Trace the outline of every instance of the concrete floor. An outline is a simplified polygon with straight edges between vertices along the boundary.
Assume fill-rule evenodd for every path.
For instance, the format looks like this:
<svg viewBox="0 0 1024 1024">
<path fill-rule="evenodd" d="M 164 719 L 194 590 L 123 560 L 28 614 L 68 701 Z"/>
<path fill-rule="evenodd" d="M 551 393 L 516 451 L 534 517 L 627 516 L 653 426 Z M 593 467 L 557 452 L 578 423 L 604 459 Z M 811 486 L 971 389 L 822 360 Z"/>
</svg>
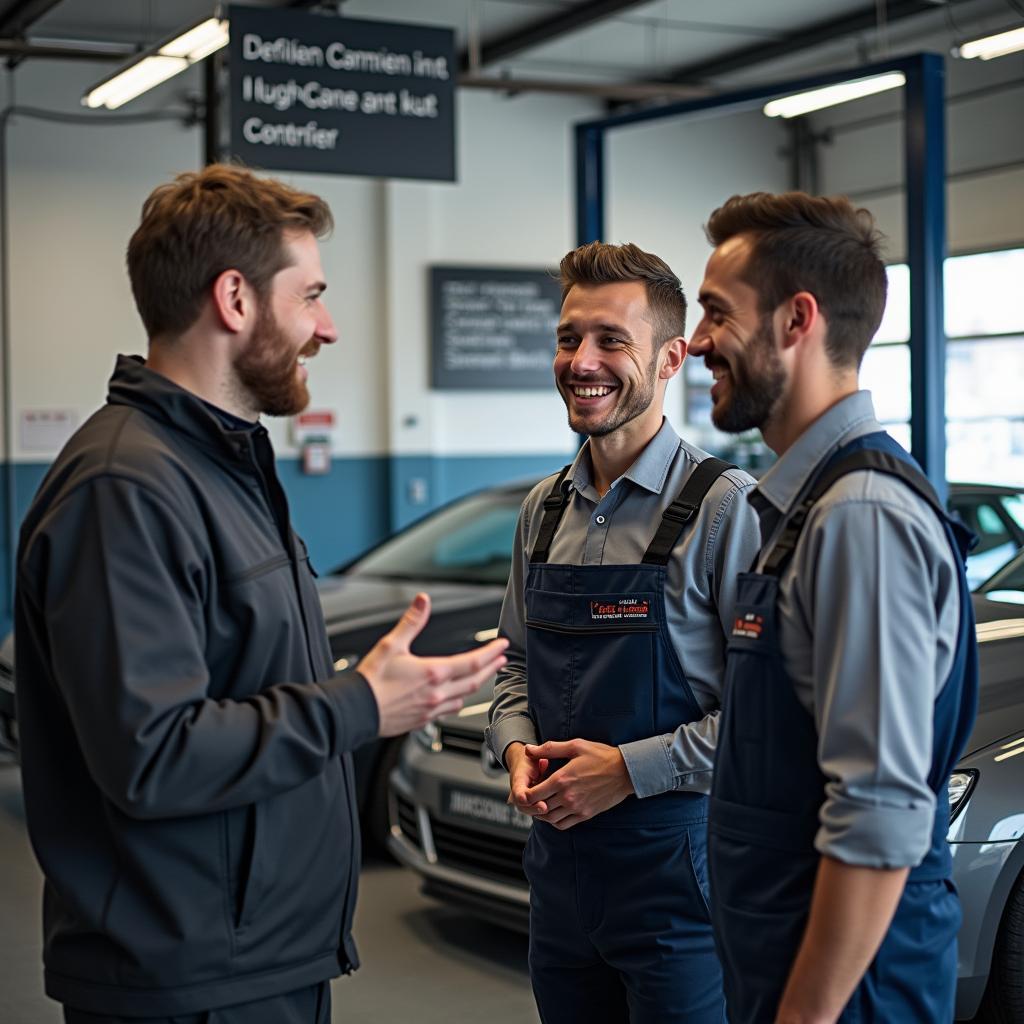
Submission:
<svg viewBox="0 0 1024 1024">
<path fill-rule="evenodd" d="M 488 924 L 420 896 L 416 877 L 396 865 L 378 860 L 365 864 L 354 931 L 364 966 L 353 976 L 333 982 L 333 1024 L 389 1024 L 408 1021 L 417 1024 L 447 1024 L 485 1018 L 489 1024 L 536 1024 L 537 1019 L 526 970 L 526 937 Z M 4 1024 L 60 1024 L 60 1007 L 45 996 L 42 989 L 40 907 L 41 877 L 26 836 L 18 768 L 9 762 L 0 764 L 0 1021 Z"/>
</svg>

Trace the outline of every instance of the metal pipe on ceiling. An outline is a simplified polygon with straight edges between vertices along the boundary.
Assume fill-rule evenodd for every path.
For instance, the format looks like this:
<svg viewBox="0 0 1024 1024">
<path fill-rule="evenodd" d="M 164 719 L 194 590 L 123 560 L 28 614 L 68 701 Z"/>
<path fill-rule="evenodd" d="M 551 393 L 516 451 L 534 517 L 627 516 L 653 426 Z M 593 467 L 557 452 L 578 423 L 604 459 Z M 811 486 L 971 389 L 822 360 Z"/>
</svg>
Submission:
<svg viewBox="0 0 1024 1024">
<path fill-rule="evenodd" d="M 97 46 L 67 45 L 51 43 L 40 43 L 4 37 L 0 42 L 0 56 L 20 58 L 39 58 L 65 60 L 122 61 L 136 52 L 136 47 L 117 44 L 97 44 Z"/>
<path fill-rule="evenodd" d="M 813 24 L 804 29 L 795 31 L 777 42 L 759 43 L 722 54 L 709 60 L 680 67 L 665 77 L 668 82 L 698 82 L 742 70 L 777 59 L 789 57 L 797 53 L 876 27 L 878 15 L 877 6 L 873 4 L 842 16 Z M 886 8 L 886 25 L 926 12 L 940 10 L 942 4 L 936 0 L 890 0 Z"/>
<path fill-rule="evenodd" d="M 651 100 L 691 99 L 708 95 L 711 91 L 707 87 L 654 82 L 613 82 L 577 81 L 564 79 L 519 78 L 461 74 L 456 82 L 461 88 L 486 89 L 509 93 L 538 92 L 589 96 L 619 102 L 639 102 Z M 135 47 L 116 44 L 98 44 L 94 47 L 31 42 L 15 39 L 0 39 L 0 57 L 35 58 L 67 60 L 122 61 L 136 52 Z"/>
<path fill-rule="evenodd" d="M 486 89 L 510 93 L 537 92 L 589 96 L 619 102 L 637 102 L 651 100 L 670 100 L 704 98 L 714 91 L 704 86 L 691 86 L 654 82 L 611 82 L 577 81 L 566 79 L 551 79 L 489 76 L 466 74 L 459 74 L 457 81 L 459 88 Z"/>
<path fill-rule="evenodd" d="M 0 9 L 0 36 L 23 36 L 31 25 L 41 18 L 57 5 L 61 0 L 13 0 Z"/>
<path fill-rule="evenodd" d="M 460 56 L 460 69 L 466 71 L 488 65 L 513 56 L 525 50 L 550 42 L 568 33 L 575 32 L 649 0 L 591 0 L 591 2 L 581 3 L 551 16 L 534 21 L 522 27 L 480 43 L 475 43 Z M 475 48 L 479 50 L 478 55 L 470 52 Z"/>
</svg>

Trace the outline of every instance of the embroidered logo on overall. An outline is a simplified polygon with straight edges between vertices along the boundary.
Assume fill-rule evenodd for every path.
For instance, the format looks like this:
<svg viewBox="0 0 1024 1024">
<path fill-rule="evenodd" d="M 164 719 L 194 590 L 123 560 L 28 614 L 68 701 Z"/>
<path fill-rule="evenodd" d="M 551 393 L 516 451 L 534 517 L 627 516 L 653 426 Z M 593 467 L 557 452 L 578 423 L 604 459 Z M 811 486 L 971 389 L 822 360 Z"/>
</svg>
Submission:
<svg viewBox="0 0 1024 1024">
<path fill-rule="evenodd" d="M 650 600 L 646 598 L 623 598 L 616 601 L 590 601 L 590 613 L 592 621 L 613 620 L 646 620 L 650 618 Z"/>
<path fill-rule="evenodd" d="M 751 611 L 735 618 L 732 632 L 732 636 L 753 639 L 759 639 L 762 635 L 764 624 L 764 617 Z"/>
</svg>

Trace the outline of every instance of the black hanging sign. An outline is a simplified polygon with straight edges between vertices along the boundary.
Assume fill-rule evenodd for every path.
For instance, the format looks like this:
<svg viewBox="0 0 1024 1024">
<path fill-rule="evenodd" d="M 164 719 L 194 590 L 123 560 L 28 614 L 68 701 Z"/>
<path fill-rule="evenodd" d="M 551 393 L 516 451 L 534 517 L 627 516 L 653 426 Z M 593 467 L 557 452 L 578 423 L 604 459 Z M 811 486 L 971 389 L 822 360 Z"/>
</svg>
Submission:
<svg viewBox="0 0 1024 1024">
<path fill-rule="evenodd" d="M 250 166 L 268 169 L 451 181 L 455 179 L 454 112 L 456 61 L 452 29 L 345 18 L 290 10 L 233 6 L 229 8 L 231 154 Z"/>
</svg>

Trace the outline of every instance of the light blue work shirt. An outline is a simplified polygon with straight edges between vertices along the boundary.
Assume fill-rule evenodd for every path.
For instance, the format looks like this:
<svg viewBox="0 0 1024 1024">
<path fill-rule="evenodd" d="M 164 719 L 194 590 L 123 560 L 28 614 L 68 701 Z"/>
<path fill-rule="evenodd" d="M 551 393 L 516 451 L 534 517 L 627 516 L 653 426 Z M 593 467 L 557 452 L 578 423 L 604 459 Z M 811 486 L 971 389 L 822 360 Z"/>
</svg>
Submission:
<svg viewBox="0 0 1024 1024">
<path fill-rule="evenodd" d="M 781 577 L 778 602 L 779 636 L 784 663 L 799 699 L 813 716 L 818 734 L 818 763 L 827 780 L 816 849 L 845 863 L 884 868 L 914 866 L 922 860 L 930 845 L 936 798 L 926 782 L 932 758 L 933 704 L 951 671 L 959 624 L 958 569 L 943 526 L 930 506 L 905 484 L 885 473 L 861 471 L 842 477 L 812 508 L 790 562 Z M 804 498 L 817 468 L 840 446 L 881 428 L 868 391 L 859 391 L 841 400 L 814 422 L 759 481 L 749 500 L 760 515 L 765 558 L 780 533 L 784 519 Z"/>
<path fill-rule="evenodd" d="M 646 738 L 619 746 L 637 796 L 642 798 L 677 789 L 708 794 L 717 740 L 727 638 L 731 629 L 737 574 L 749 568 L 761 544 L 758 520 L 746 497 L 755 482 L 747 473 L 731 468 L 713 484 L 694 521 L 685 528 L 667 566 L 665 588 L 666 622 L 672 644 L 703 717 L 680 725 L 673 733 Z M 665 508 L 676 498 L 692 471 L 709 455 L 681 440 L 666 420 L 629 469 L 601 496 L 594 487 L 589 442 L 580 450 L 563 484 L 571 496 L 550 548 L 549 563 L 590 565 L 639 564 L 660 523 Z M 511 742 L 537 743 L 537 736 L 527 710 L 524 591 L 529 557 L 539 532 L 543 500 L 551 492 L 557 473 L 538 484 L 525 499 L 518 523 L 509 582 L 499 621 L 499 635 L 509 638 L 508 663 L 498 674 L 488 733 L 488 744 L 500 760 Z"/>
</svg>

